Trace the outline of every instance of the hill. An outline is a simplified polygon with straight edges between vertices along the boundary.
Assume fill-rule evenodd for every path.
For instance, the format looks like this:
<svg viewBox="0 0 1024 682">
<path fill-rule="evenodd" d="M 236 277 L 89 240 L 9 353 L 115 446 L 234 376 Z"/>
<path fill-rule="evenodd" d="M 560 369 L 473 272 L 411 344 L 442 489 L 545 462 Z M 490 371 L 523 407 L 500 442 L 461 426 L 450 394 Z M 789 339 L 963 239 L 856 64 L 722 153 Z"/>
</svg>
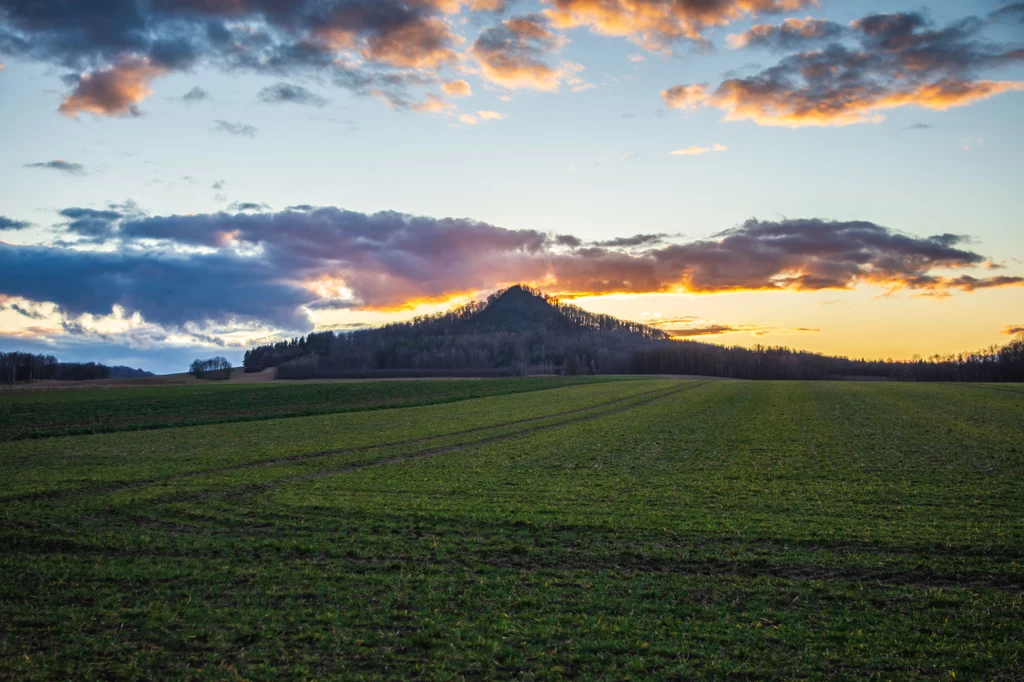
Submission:
<svg viewBox="0 0 1024 682">
<path fill-rule="evenodd" d="M 437 315 L 418 317 L 411 321 L 345 333 L 321 332 L 247 351 L 243 364 L 248 373 L 277 366 L 280 378 L 298 378 L 390 373 L 395 376 L 440 375 L 501 375 L 614 373 L 627 371 L 633 351 L 670 339 L 665 332 L 605 315 L 597 315 L 560 302 L 524 285 L 516 285 L 488 297 Z"/>
<path fill-rule="evenodd" d="M 152 372 L 146 371 L 140 368 L 133 368 L 126 366 L 122 366 L 118 365 L 109 367 L 110 372 L 107 378 L 114 379 L 123 379 L 146 378 L 157 376 Z"/>
</svg>

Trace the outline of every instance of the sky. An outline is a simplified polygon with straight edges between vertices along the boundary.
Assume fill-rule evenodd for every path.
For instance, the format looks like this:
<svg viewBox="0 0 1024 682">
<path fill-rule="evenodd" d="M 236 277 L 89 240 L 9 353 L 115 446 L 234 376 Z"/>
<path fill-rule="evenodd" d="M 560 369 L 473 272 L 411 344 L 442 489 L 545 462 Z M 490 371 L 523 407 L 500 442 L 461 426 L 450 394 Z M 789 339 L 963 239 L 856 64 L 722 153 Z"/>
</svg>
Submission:
<svg viewBox="0 0 1024 682">
<path fill-rule="evenodd" d="M 782 345 L 854 357 L 907 359 L 979 349 L 1008 341 L 1024 321 L 1024 2 L 811 0 L 209 0 L 0 0 L 0 348 L 49 353 L 63 360 L 125 364 L 163 373 L 183 371 L 193 358 L 223 355 L 235 362 L 254 344 L 325 329 L 347 330 L 439 311 L 521 281 L 593 311 L 652 324 L 676 336 L 731 345 Z"/>
</svg>

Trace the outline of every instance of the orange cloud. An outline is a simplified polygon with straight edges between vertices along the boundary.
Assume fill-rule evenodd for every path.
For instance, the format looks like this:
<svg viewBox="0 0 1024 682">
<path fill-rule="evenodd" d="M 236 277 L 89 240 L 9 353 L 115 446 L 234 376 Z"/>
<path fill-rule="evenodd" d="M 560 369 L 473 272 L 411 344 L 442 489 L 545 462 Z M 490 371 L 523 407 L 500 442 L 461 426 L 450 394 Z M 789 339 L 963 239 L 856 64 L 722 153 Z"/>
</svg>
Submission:
<svg viewBox="0 0 1024 682">
<path fill-rule="evenodd" d="M 1007 325 L 1000 333 L 1004 335 L 1015 336 L 1013 335 L 1024 334 L 1024 325 Z"/>
<path fill-rule="evenodd" d="M 749 120 L 763 126 L 798 127 L 821 126 L 839 127 L 859 123 L 876 123 L 884 120 L 883 111 L 912 105 L 935 110 L 945 111 L 951 108 L 966 106 L 1001 93 L 1024 89 L 1024 82 L 964 81 L 947 81 L 917 86 L 901 91 L 879 92 L 866 88 L 851 88 L 837 91 L 820 96 L 806 92 L 765 89 L 759 85 L 733 80 L 722 84 L 718 91 L 701 102 L 703 106 L 712 105 L 726 112 L 725 119 L 729 121 Z"/>
<path fill-rule="evenodd" d="M 366 59 L 402 68 L 436 69 L 445 64 L 455 61 L 456 55 L 450 46 L 453 37 L 447 24 L 440 17 L 425 18 L 385 33 L 371 35 L 366 41 L 366 47 L 361 51 Z"/>
<path fill-rule="evenodd" d="M 716 143 L 709 147 L 692 146 L 688 148 L 675 150 L 669 153 L 672 155 L 701 155 L 713 152 L 723 152 L 727 151 L 727 148 L 720 144 Z"/>
<path fill-rule="evenodd" d="M 545 57 L 560 50 L 565 40 L 547 29 L 538 17 L 526 16 L 512 18 L 482 32 L 470 49 L 470 53 L 479 63 L 482 75 L 488 80 L 509 89 L 532 89 L 553 92 L 558 90 L 564 74 L 563 69 L 553 67 L 543 61 Z"/>
<path fill-rule="evenodd" d="M 440 97 L 434 94 L 428 94 L 423 101 L 412 105 L 413 110 L 426 113 L 444 113 L 449 112 L 454 108 L 453 105 L 445 101 Z"/>
<path fill-rule="evenodd" d="M 648 324 L 669 334 L 675 338 L 690 338 L 704 336 L 714 336 L 733 333 L 748 333 L 758 336 L 764 336 L 775 333 L 780 334 L 805 333 L 817 333 L 821 330 L 817 328 L 781 328 L 751 324 L 723 324 L 711 323 L 693 324 L 683 327 L 676 327 L 666 322 L 654 322 Z"/>
<path fill-rule="evenodd" d="M 469 125 L 474 125 L 481 121 L 496 120 L 501 120 L 505 117 L 501 113 L 493 111 L 484 110 L 480 110 L 473 114 L 463 114 L 459 116 L 459 120 L 463 123 Z"/>
<path fill-rule="evenodd" d="M 452 96 L 463 97 L 472 95 L 472 89 L 469 83 L 464 80 L 454 80 L 442 82 L 442 89 L 445 94 Z"/>
<path fill-rule="evenodd" d="M 73 91 L 64 101 L 59 109 L 60 113 L 75 118 L 81 113 L 89 113 L 106 116 L 133 115 L 138 113 L 137 104 L 152 93 L 150 82 L 157 77 L 166 73 L 166 69 L 152 64 L 147 58 L 130 58 L 108 68 L 80 75 Z"/>
<path fill-rule="evenodd" d="M 832 23 L 813 20 L 788 20 L 777 26 L 756 26 L 743 35 L 730 37 L 735 47 L 756 43 L 771 47 L 801 49 L 776 65 L 750 77 L 727 79 L 712 91 L 706 84 L 677 85 L 661 92 L 667 106 L 687 110 L 713 106 L 723 111 L 727 121 L 751 121 L 764 126 L 802 127 L 809 126 L 839 126 L 882 121 L 887 110 L 910 106 L 942 111 L 971 104 L 1007 92 L 1024 90 L 1024 81 L 996 81 L 974 77 L 971 68 L 1006 66 L 1024 61 L 1024 51 L 992 45 L 979 34 L 982 22 L 961 22 L 942 29 L 933 29 L 925 17 L 915 13 L 870 15 L 852 23 L 849 30 Z M 831 38 L 845 31 L 862 43 L 856 50 L 836 41 L 823 50 L 806 51 L 806 42 Z"/>
<path fill-rule="evenodd" d="M 504 8 L 507 0 L 415 0 L 410 4 L 423 5 L 433 7 L 442 12 L 449 14 L 455 14 L 461 11 L 463 6 L 472 11 L 496 11 Z"/>
<path fill-rule="evenodd" d="M 705 42 L 703 32 L 706 28 L 724 25 L 746 16 L 767 12 L 790 11 L 814 4 L 817 0 L 702 0 L 698 2 L 691 0 L 545 0 L 553 7 L 543 11 L 555 27 L 564 29 L 586 26 L 599 35 L 626 37 L 649 50 L 663 50 L 674 41 L 684 39 Z"/>
</svg>

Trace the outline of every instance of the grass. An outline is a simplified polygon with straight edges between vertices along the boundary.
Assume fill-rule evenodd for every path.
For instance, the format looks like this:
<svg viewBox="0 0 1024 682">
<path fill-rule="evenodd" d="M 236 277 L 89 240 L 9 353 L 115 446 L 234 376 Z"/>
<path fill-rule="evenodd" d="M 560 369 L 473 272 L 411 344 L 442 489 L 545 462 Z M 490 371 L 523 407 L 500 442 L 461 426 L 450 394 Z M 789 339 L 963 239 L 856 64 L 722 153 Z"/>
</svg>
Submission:
<svg viewBox="0 0 1024 682">
<path fill-rule="evenodd" d="M 574 384 L 614 380 L 610 377 L 534 377 L 522 379 L 333 382 L 298 384 L 217 384 L 153 387 L 109 388 L 90 390 L 43 391 L 0 394 L 0 441 L 246 421 L 443 403 L 495 395 L 542 390 Z"/>
<path fill-rule="evenodd" d="M 407 679 L 514 678 L 537 679 L 1022 679 L 1024 615 L 1024 393 L 1013 387 L 921 384 L 721 382 L 638 380 L 556 388 L 425 406 L 136 432 L 26 440 L 0 446 L 0 679 L 165 679 Z"/>
</svg>

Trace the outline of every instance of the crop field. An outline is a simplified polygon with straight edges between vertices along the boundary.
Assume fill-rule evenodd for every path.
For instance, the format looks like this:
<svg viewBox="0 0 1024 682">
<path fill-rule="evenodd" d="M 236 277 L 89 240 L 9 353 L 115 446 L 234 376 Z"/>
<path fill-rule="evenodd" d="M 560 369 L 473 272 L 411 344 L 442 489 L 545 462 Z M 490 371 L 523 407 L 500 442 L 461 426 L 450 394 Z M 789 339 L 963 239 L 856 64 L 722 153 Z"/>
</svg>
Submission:
<svg viewBox="0 0 1024 682">
<path fill-rule="evenodd" d="M 110 388 L 87 391 L 47 391 L 0 394 L 0 441 L 27 438 L 85 434 L 256 420 L 402 407 L 449 402 L 484 396 L 540 390 L 583 382 L 608 381 L 614 378 L 533 377 L 526 379 L 495 379 L 452 381 L 373 381 L 270 385 L 221 384 L 213 383 L 203 386 L 185 386 Z"/>
<path fill-rule="evenodd" d="M 1024 387 L 1004 385 L 656 380 L 483 382 L 400 382 L 331 395 L 326 384 L 293 387 L 153 389 L 154 394 L 118 395 L 112 389 L 38 398 L 0 398 L 0 679 L 593 679 L 1024 680 Z M 62 409 L 78 428 L 95 418 L 111 433 L 63 435 Z M 229 395 L 223 413 L 205 406 Z"/>
</svg>

